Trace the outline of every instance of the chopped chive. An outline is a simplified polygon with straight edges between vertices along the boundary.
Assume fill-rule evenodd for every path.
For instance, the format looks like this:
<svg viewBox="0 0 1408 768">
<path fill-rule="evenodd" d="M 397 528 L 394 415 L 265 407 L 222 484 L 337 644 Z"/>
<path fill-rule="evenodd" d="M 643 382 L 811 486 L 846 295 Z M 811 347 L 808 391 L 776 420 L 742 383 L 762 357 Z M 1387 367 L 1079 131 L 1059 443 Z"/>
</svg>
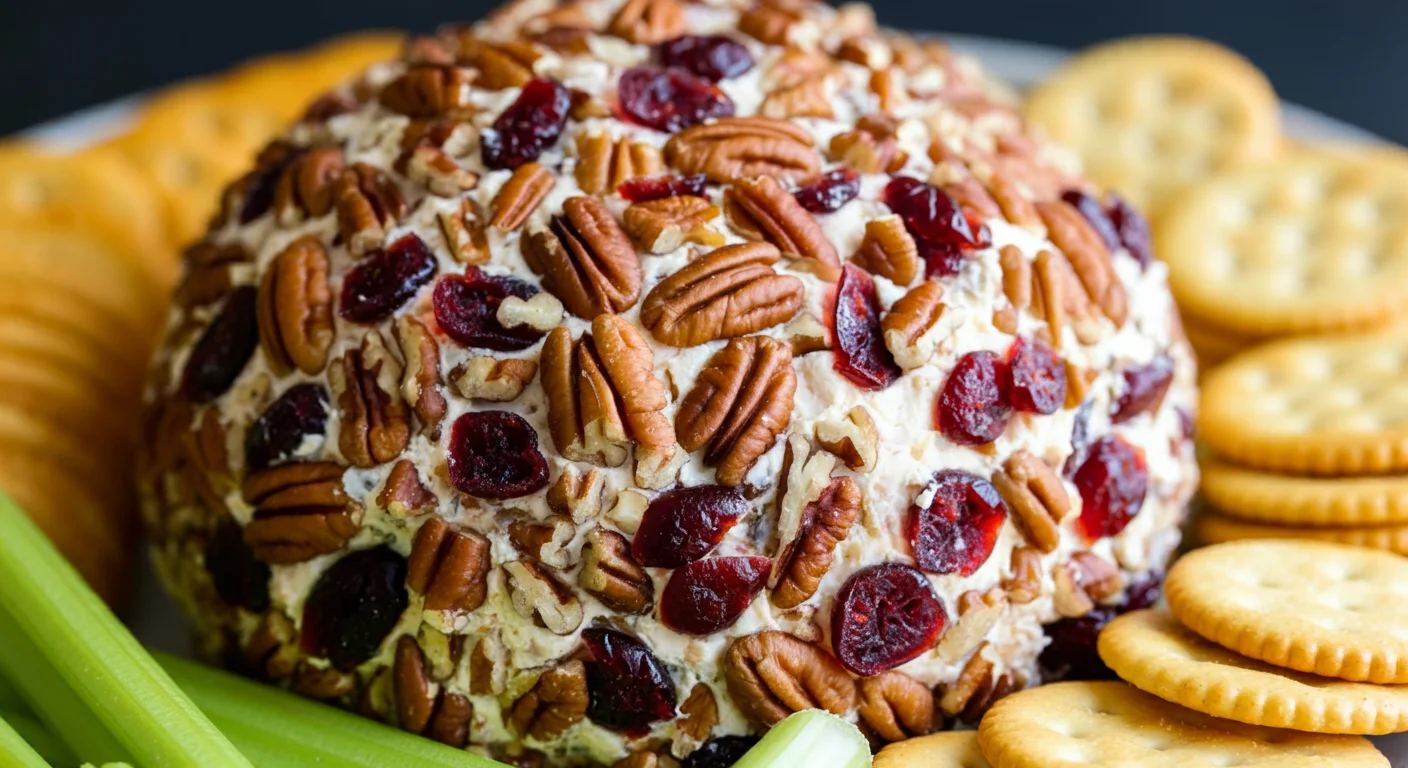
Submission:
<svg viewBox="0 0 1408 768">
<path fill-rule="evenodd" d="M 4 717 L 0 717 L 0 758 L 4 758 L 3 763 L 7 768 L 50 768 L 50 763 L 35 750 L 28 741 L 19 734 Z"/>
</svg>

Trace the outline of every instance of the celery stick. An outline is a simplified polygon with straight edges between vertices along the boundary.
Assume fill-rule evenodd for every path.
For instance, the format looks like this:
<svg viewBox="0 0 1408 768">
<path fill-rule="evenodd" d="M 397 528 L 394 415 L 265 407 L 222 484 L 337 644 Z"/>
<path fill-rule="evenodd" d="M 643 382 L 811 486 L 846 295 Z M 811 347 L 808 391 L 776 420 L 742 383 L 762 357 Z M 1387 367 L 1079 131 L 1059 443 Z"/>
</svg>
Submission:
<svg viewBox="0 0 1408 768">
<path fill-rule="evenodd" d="M 812 709 L 795 713 L 776 725 L 740 760 L 735 764 L 734 768 L 868 768 L 872 765 L 868 742 L 855 726 L 836 716 L 822 710 Z"/>
<path fill-rule="evenodd" d="M 0 675 L 0 711 L 10 712 L 17 711 L 28 711 L 28 707 L 18 689 L 4 675 Z"/>
<path fill-rule="evenodd" d="M 34 750 L 28 742 L 4 719 L 0 717 L 0 767 L 7 768 L 49 768 L 50 764 Z"/>
<path fill-rule="evenodd" d="M 4 493 L 0 495 L 0 611 L 0 666 L 47 726 L 70 746 L 80 759 L 97 763 L 120 760 L 147 768 L 198 766 L 202 768 L 253 768 L 250 764 L 178 688 L 39 531 Z"/>
<path fill-rule="evenodd" d="M 30 714 L 14 710 L 0 710 L 0 720 L 4 721 L 20 735 L 36 753 L 51 765 L 67 767 L 79 765 L 79 761 L 72 751 L 60 741 L 41 723 Z"/>
<path fill-rule="evenodd" d="M 393 765 L 402 768 L 427 768 L 440 765 L 449 768 L 505 768 L 500 764 L 463 750 L 459 750 L 275 688 L 265 686 L 195 662 L 155 652 L 156 659 L 191 698 L 260 768 L 302 768 L 313 765 L 335 768 L 374 768 Z"/>
</svg>

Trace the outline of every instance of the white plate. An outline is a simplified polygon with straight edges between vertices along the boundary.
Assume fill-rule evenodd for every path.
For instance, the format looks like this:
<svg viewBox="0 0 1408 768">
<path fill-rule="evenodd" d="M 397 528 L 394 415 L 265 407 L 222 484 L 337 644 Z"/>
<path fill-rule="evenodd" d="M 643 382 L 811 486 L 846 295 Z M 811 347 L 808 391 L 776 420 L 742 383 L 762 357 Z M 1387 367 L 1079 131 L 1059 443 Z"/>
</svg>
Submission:
<svg viewBox="0 0 1408 768">
<path fill-rule="evenodd" d="M 1069 56 L 1069 52 L 1057 48 L 1001 39 L 962 35 L 942 35 L 956 50 L 976 56 L 990 72 L 1019 88 L 1025 88 L 1040 80 Z M 144 550 L 138 575 L 135 599 L 124 617 L 139 639 L 149 647 L 189 656 L 192 646 L 182 617 L 155 579 Z M 84 110 L 30 129 L 24 135 L 59 150 L 75 149 L 121 132 L 128 124 L 140 97 L 131 97 Z M 1365 130 L 1298 105 L 1283 102 L 1284 127 L 1287 135 L 1302 141 L 1381 142 L 1381 138 Z M 1374 739 L 1379 747 L 1391 758 L 1393 768 L 1408 768 L 1408 734 Z"/>
</svg>

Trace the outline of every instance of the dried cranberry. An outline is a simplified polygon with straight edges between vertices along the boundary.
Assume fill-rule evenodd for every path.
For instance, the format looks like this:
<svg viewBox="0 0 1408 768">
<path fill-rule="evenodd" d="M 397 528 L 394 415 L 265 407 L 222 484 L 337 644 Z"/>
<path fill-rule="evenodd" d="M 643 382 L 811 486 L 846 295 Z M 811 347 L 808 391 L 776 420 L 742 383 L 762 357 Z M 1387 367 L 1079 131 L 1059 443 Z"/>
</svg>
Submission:
<svg viewBox="0 0 1408 768">
<path fill-rule="evenodd" d="M 242 190 L 243 194 L 237 221 L 242 225 L 248 224 L 261 217 L 272 208 L 277 184 L 289 165 L 303 153 L 293 150 L 278 142 L 274 144 L 266 147 L 260 155 L 258 167 L 240 179 L 236 184 L 236 188 Z"/>
<path fill-rule="evenodd" d="M 526 300 L 537 294 L 539 289 L 524 281 L 506 276 L 491 275 L 472 265 L 462 275 L 447 275 L 439 281 L 433 293 L 433 310 L 440 328 L 450 337 L 466 346 L 502 351 L 522 350 L 536 343 L 544 334 L 527 326 L 505 328 L 497 319 L 498 307 L 505 298 L 512 296 Z"/>
<path fill-rule="evenodd" d="M 234 290 L 228 297 L 220 313 L 206 329 L 191 351 L 183 370 L 182 389 L 188 398 L 197 403 L 209 402 L 224 394 L 234 383 L 258 347 L 257 290 L 252 286 L 243 286 Z"/>
<path fill-rule="evenodd" d="M 881 310 L 873 280 L 868 273 L 858 267 L 848 264 L 844 268 L 838 285 L 833 327 L 834 338 L 833 351 L 835 358 L 834 369 L 857 386 L 867 390 L 882 390 L 900 377 L 901 371 L 884 341 L 880 327 Z"/>
<path fill-rule="evenodd" d="M 938 400 L 937 411 L 939 429 L 950 441 L 963 445 L 980 445 L 992 442 L 1004 431 L 1012 416 L 1012 408 L 1008 401 L 1005 384 L 1008 379 L 1006 363 L 995 353 L 988 351 L 975 351 L 965 355 L 960 359 L 944 385 Z"/>
<path fill-rule="evenodd" d="M 768 579 L 771 561 L 764 557 L 716 557 L 697 561 L 681 567 L 672 573 L 662 593 L 659 616 L 665 625 L 679 632 L 694 635 L 708 635 L 731 626 L 749 605 Z"/>
<path fill-rule="evenodd" d="M 543 151 L 556 143 L 566 125 L 572 97 L 562 84 L 552 79 L 535 79 L 524 85 L 517 99 L 481 135 L 482 157 L 484 164 L 491 169 L 514 169 L 537 158 Z"/>
<path fill-rule="evenodd" d="M 701 559 L 716 547 L 724 536 L 748 510 L 748 503 L 735 488 L 717 485 L 707 485 L 680 488 L 661 494 L 648 505 L 632 542 L 632 556 L 643 566 L 674 568 Z"/>
<path fill-rule="evenodd" d="M 408 594 L 405 586 L 406 560 L 386 545 L 345 555 L 322 573 L 309 593 L 303 612 L 301 650 L 308 655 L 326 657 L 337 669 L 348 670 L 372 658 L 389 632 L 395 627 L 408 604 Z"/>
<path fill-rule="evenodd" d="M 1147 268 L 1152 261 L 1152 251 L 1149 226 L 1145 218 L 1117 194 L 1111 193 L 1108 212 L 1121 244 L 1138 262 L 1142 267 Z"/>
<path fill-rule="evenodd" d="M 856 171 L 848 168 L 842 168 L 824 174 L 816 180 L 796 191 L 795 196 L 802 207 L 814 213 L 823 213 L 834 212 L 856 197 L 860 190 L 860 179 Z"/>
<path fill-rule="evenodd" d="M 908 536 L 914 557 L 920 569 L 937 574 L 957 573 L 962 576 L 972 575 L 989 558 L 1007 516 L 1007 509 L 993 485 L 981 477 L 958 470 L 942 470 L 935 474 L 931 486 L 934 490 L 932 499 L 927 506 L 912 505 L 908 525 Z"/>
<path fill-rule="evenodd" d="M 205 566 L 211 577 L 215 591 L 228 605 L 244 607 L 256 613 L 265 611 L 269 605 L 269 581 L 271 574 L 269 566 L 257 558 L 244 540 L 242 527 L 227 516 L 220 521 L 208 539 L 204 552 Z"/>
<path fill-rule="evenodd" d="M 658 49 L 659 62 L 664 66 L 685 69 L 702 78 L 714 82 L 738 76 L 750 70 L 755 63 L 745 46 L 727 37 L 721 36 L 683 36 L 662 43 Z"/>
<path fill-rule="evenodd" d="M 894 177 L 885 188 L 883 201 L 902 218 L 907 228 L 916 239 L 951 245 L 961 248 L 985 248 L 983 236 L 977 231 L 957 203 L 947 194 L 938 188 L 912 177 Z"/>
<path fill-rule="evenodd" d="M 1105 435 L 1091 445 L 1084 460 L 1072 478 L 1082 498 L 1079 528 L 1086 539 L 1090 541 L 1118 534 L 1140 510 L 1147 491 L 1147 473 L 1143 453 L 1118 436 Z"/>
<path fill-rule="evenodd" d="M 1019 338 L 1009 351 L 1008 364 L 1008 396 L 1012 407 L 1019 411 L 1052 414 L 1064 405 L 1067 389 L 1067 373 L 1065 365 L 1052 349 L 1040 341 Z"/>
<path fill-rule="evenodd" d="M 1066 191 L 1061 195 L 1061 199 L 1076 209 L 1086 220 L 1112 251 L 1120 246 L 1120 239 L 1115 225 L 1100 202 L 1094 197 L 1080 190 L 1072 189 Z"/>
<path fill-rule="evenodd" d="M 488 499 L 516 498 L 534 493 L 548 484 L 548 469 L 546 461 L 540 450 L 536 431 L 522 416 L 506 411 L 477 411 L 461 415 L 453 424 L 447 451 L 447 465 L 449 480 L 459 490 L 471 496 Z"/>
<path fill-rule="evenodd" d="M 1195 437 L 1196 431 L 1196 426 L 1194 418 L 1190 412 L 1182 407 L 1176 407 L 1175 409 L 1179 422 L 1181 436 L 1188 441 Z"/>
<path fill-rule="evenodd" d="M 756 736 L 727 735 L 715 738 L 706 742 L 682 761 L 681 768 L 730 768 L 737 762 L 754 746 L 759 742 L 760 738 Z"/>
<path fill-rule="evenodd" d="M 1172 382 L 1174 371 L 1174 362 L 1169 355 L 1160 354 L 1147 364 L 1127 367 L 1122 374 L 1126 389 L 1119 397 L 1111 413 L 1112 423 L 1121 423 L 1127 421 L 1144 412 L 1156 409 L 1163 399 Z"/>
<path fill-rule="evenodd" d="M 643 125 L 670 133 L 714 118 L 734 115 L 734 104 L 717 86 L 683 69 L 643 66 L 625 70 L 618 82 L 618 97 L 622 111 L 631 119 Z"/>
<path fill-rule="evenodd" d="M 1100 659 L 1097 652 L 1097 638 L 1103 627 L 1120 614 L 1149 607 L 1157 601 L 1161 592 L 1162 576 L 1155 572 L 1149 572 L 1131 580 L 1119 605 L 1113 607 L 1100 605 L 1082 617 L 1062 619 L 1043 627 L 1049 642 L 1038 658 L 1046 681 L 1066 679 L 1081 680 L 1114 679 L 1115 675 Z"/>
<path fill-rule="evenodd" d="M 1063 465 L 1062 474 L 1068 479 L 1072 478 L 1084 459 L 1089 447 L 1090 435 L 1090 425 L 1093 406 L 1093 400 L 1087 399 L 1077 409 L 1073 423 L 1071 437 L 1072 451 Z"/>
<path fill-rule="evenodd" d="M 326 426 L 328 398 L 323 386 L 313 383 L 301 383 L 290 388 L 271 404 L 247 432 L 245 440 L 246 469 L 250 471 L 262 469 L 292 457 L 308 436 L 322 436 Z"/>
<path fill-rule="evenodd" d="M 414 296 L 420 288 L 428 282 L 436 271 L 436 260 L 421 238 L 412 233 L 402 237 L 383 250 L 379 249 L 363 257 L 345 278 L 341 293 L 339 313 L 345 319 L 358 323 L 375 323 L 388 317 Z"/>
<path fill-rule="evenodd" d="M 622 183 L 619 189 L 621 196 L 632 202 L 644 202 L 678 196 L 704 196 L 707 174 L 683 176 L 665 174 L 661 175 L 632 178 Z"/>
<path fill-rule="evenodd" d="M 651 723 L 671 718 L 675 715 L 676 699 L 675 684 L 665 668 L 645 644 L 633 637 L 617 630 L 601 628 L 590 628 L 582 632 L 582 640 L 593 658 L 586 665 L 589 699 L 587 715 L 592 721 L 605 727 L 630 733 L 644 731 Z"/>
<path fill-rule="evenodd" d="M 831 618 L 832 640 L 839 662 L 852 672 L 865 678 L 902 664 L 918 656 L 933 646 L 947 622 L 946 614 L 927 577 L 916 569 L 900 563 L 886 563 L 863 569 L 852 575 L 837 593 Z"/>
</svg>

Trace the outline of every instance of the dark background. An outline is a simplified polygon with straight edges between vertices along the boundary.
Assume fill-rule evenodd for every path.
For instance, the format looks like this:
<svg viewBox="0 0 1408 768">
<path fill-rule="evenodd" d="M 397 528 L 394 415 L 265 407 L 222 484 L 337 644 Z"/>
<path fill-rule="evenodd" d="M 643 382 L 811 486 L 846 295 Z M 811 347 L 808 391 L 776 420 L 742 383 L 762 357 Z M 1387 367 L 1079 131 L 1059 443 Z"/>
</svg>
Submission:
<svg viewBox="0 0 1408 768">
<path fill-rule="evenodd" d="M 204 0 L 0 0 L 0 135 L 83 107 L 190 76 L 216 71 L 255 54 L 297 48 L 338 32 L 370 27 L 390 27 L 426 31 L 442 21 L 474 19 L 496 4 L 495 0 L 342 0 L 338 1 L 255 0 L 215 3 Z M 1401 0 L 1158 0 L 873 0 L 881 23 L 903 29 L 928 29 L 996 36 L 1074 48 L 1123 34 L 1182 33 L 1207 37 L 1237 49 L 1266 71 L 1283 97 L 1359 125 L 1393 140 L 1408 142 L 1408 105 L 1401 82 L 1408 71 L 1408 3 Z"/>
</svg>

